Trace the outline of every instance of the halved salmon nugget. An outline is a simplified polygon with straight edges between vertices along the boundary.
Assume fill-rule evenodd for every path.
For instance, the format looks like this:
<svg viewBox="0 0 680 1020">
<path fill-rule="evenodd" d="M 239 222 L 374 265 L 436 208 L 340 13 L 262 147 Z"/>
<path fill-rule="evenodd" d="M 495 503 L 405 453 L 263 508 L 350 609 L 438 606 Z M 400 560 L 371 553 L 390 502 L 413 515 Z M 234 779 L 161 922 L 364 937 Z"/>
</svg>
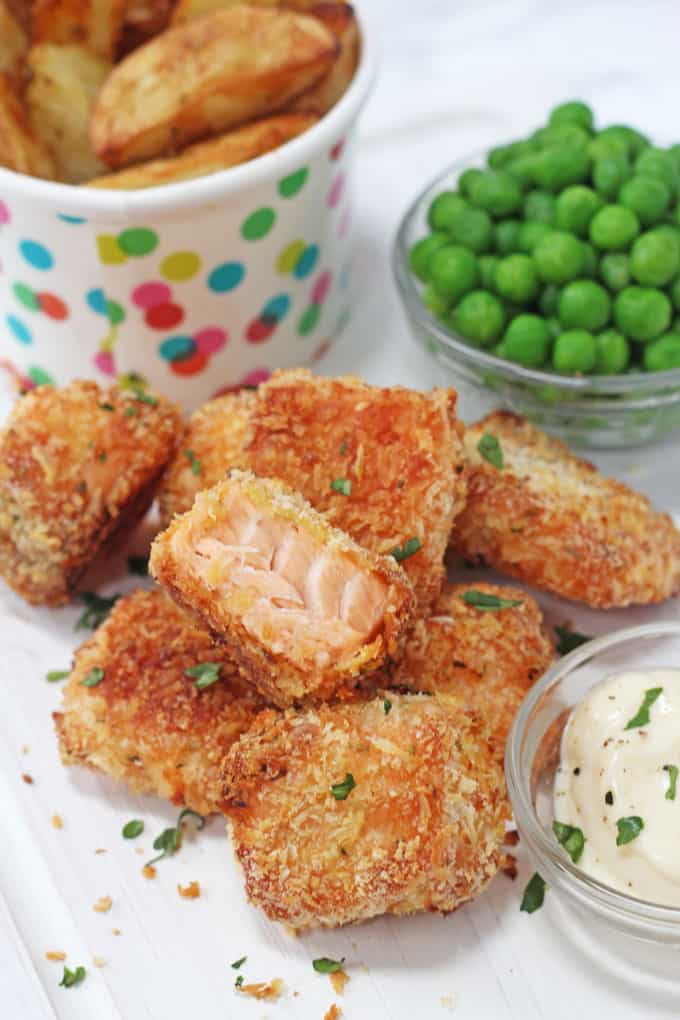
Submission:
<svg viewBox="0 0 680 1020">
<path fill-rule="evenodd" d="M 125 527 L 131 527 L 149 508 L 160 475 L 175 451 L 182 427 L 180 411 L 162 397 L 115 387 L 101 389 L 96 383 L 75 381 L 63 389 L 42 386 L 18 400 L 0 436 L 0 574 L 15 591 L 33 604 L 59 605 L 68 601 L 81 575 L 104 544 Z"/>
<path fill-rule="evenodd" d="M 216 643 L 206 629 L 162 592 L 138 590 L 120 599 L 103 625 L 76 651 L 71 676 L 64 690 L 62 710 L 54 714 L 62 759 L 65 765 L 83 765 L 124 781 L 136 793 L 153 793 L 204 814 L 218 811 L 220 763 L 231 745 L 250 724 L 264 703 L 224 657 L 224 648 Z M 201 673 L 198 677 L 186 674 L 188 669 Z"/>
<path fill-rule="evenodd" d="M 452 524 L 464 505 L 466 488 L 463 473 L 462 427 L 455 418 L 457 392 L 438 388 L 427 394 L 399 387 L 379 389 L 353 377 L 331 379 L 315 377 L 306 369 L 278 372 L 257 390 L 246 446 L 249 467 L 259 475 L 281 478 L 365 548 L 380 554 L 396 553 L 414 587 L 422 611 L 437 598 L 445 578 L 444 555 Z"/>
<path fill-rule="evenodd" d="M 150 571 L 180 604 L 195 611 L 225 643 L 228 652 L 265 696 L 281 707 L 310 698 L 327 698 L 357 674 L 376 670 L 401 648 L 413 603 L 413 593 L 405 574 L 391 558 L 372 555 L 334 527 L 282 483 L 233 470 L 227 479 L 197 496 L 192 510 L 176 519 L 151 545 Z"/>
<path fill-rule="evenodd" d="M 234 467 L 248 467 L 242 449 L 255 396 L 252 391 L 242 390 L 221 396 L 200 407 L 190 418 L 179 450 L 164 474 L 158 494 L 162 524 L 166 528 L 175 513 L 183 513 L 190 509 L 197 493 L 223 478 L 228 470 Z"/>
<path fill-rule="evenodd" d="M 451 708 L 433 698 L 390 693 L 367 702 L 327 705 L 300 713 L 264 711 L 228 753 L 224 766 L 223 811 L 229 816 L 235 853 L 243 868 L 248 898 L 269 917 L 295 929 L 342 925 L 386 913 L 403 914 L 423 910 L 450 912 L 479 894 L 501 865 L 505 820 L 510 817 L 502 770 L 491 753 L 485 729 L 460 709 Z"/>
<path fill-rule="evenodd" d="M 541 611 L 534 599 L 522 590 L 477 582 L 464 585 L 447 585 L 437 601 L 429 618 L 417 620 L 409 638 L 403 658 L 391 674 L 391 684 L 397 687 L 434 694 L 439 699 L 466 712 L 476 713 L 490 728 L 493 746 L 498 760 L 502 764 L 507 736 L 514 717 L 526 693 L 552 662 L 555 654 L 553 645 L 544 627 Z M 488 604 L 481 609 L 465 600 Z M 491 608 L 494 604 L 505 608 Z"/>
<path fill-rule="evenodd" d="M 680 533 L 668 514 L 654 511 L 648 499 L 615 480 L 604 478 L 591 463 L 576 457 L 562 441 L 548 436 L 525 420 L 509 412 L 497 411 L 466 429 L 468 504 L 457 520 L 451 538 L 452 548 L 464 557 L 488 563 L 501 572 L 532 585 L 599 609 L 660 602 L 680 591 Z M 501 470 L 481 456 L 478 445 L 485 435 L 496 437 L 504 456 Z"/>
</svg>

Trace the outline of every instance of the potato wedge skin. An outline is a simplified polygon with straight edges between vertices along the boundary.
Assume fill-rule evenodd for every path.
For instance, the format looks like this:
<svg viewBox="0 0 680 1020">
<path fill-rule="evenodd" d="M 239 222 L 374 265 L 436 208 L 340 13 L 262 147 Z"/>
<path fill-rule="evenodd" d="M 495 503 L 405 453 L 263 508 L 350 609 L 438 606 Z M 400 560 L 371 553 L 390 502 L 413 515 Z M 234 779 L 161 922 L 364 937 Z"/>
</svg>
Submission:
<svg viewBox="0 0 680 1020">
<path fill-rule="evenodd" d="M 315 112 L 318 116 L 323 116 L 337 103 L 349 86 L 356 72 L 360 54 L 360 36 L 358 22 L 353 8 L 350 4 L 339 2 L 321 2 L 309 7 L 309 14 L 319 19 L 332 33 L 338 41 L 340 48 L 339 52 L 329 71 L 309 90 L 296 98 L 289 107 L 290 110 Z"/>
<path fill-rule="evenodd" d="M 118 38 L 121 31 L 125 14 L 126 0 L 35 0 L 32 16 L 32 41 L 36 43 L 47 42 L 82 45 L 96 54 L 110 60 L 114 58 Z"/>
<path fill-rule="evenodd" d="M 31 124 L 35 134 L 51 152 L 55 160 L 59 179 L 69 183 L 79 183 L 102 171 L 104 167 L 91 150 L 89 139 L 89 124 L 91 109 L 98 92 L 111 69 L 110 63 L 81 46 L 44 43 L 31 48 L 28 58 L 31 79 L 26 91 L 26 100 Z"/>
<path fill-rule="evenodd" d="M 117 64 L 98 96 L 91 123 L 91 139 L 95 153 L 113 169 L 177 151 L 187 144 L 280 110 L 294 97 L 312 86 L 330 67 L 339 48 L 336 40 L 319 20 L 290 12 L 243 6 L 217 11 L 166 31 Z"/>
<path fill-rule="evenodd" d="M 174 4 L 174 0 L 128 0 L 126 7 L 124 21 L 117 41 L 116 60 L 120 60 L 133 50 L 147 42 L 168 27 Z"/>
<path fill-rule="evenodd" d="M 244 0 L 179 0 L 171 16 L 170 24 L 174 26 L 185 23 L 212 11 L 227 9 L 241 4 Z M 253 6 L 268 8 L 278 8 L 282 6 L 280 0 L 248 0 L 249 4 Z"/>
<path fill-rule="evenodd" d="M 96 178 L 88 183 L 89 187 L 107 189 L 138 189 L 152 187 L 203 176 L 247 162 L 282 145 L 310 128 L 318 119 L 314 114 L 302 113 L 292 113 L 271 116 L 247 125 L 205 142 L 196 143 L 174 157 L 156 160 Z"/>
<path fill-rule="evenodd" d="M 7 74 L 11 80 L 18 84 L 21 80 L 25 56 L 28 49 L 28 36 L 4 0 L 0 0 L 0 72 Z"/>
<path fill-rule="evenodd" d="M 33 134 L 24 107 L 15 93 L 11 81 L 6 75 L 0 74 L 0 165 L 14 171 L 52 180 L 57 172 L 51 155 Z"/>
</svg>

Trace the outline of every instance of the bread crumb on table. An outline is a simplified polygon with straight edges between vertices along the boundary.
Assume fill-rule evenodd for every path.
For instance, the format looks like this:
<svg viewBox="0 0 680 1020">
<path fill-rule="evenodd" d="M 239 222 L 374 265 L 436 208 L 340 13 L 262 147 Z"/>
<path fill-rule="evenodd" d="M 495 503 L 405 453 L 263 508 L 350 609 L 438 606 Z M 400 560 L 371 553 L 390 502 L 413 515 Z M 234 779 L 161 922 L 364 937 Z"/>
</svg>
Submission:
<svg viewBox="0 0 680 1020">
<path fill-rule="evenodd" d="M 111 931 L 114 936 L 118 936 L 122 935 L 122 931 L 118 928 L 112 928 Z"/>
<path fill-rule="evenodd" d="M 34 784 L 34 780 L 32 776 L 28 773 L 24 773 L 23 775 L 22 773 L 22 778 L 23 782 L 29 785 L 30 785 Z"/>
<path fill-rule="evenodd" d="M 245 984 L 237 988 L 237 991 L 243 994 L 254 998 L 258 1000 L 273 1001 L 277 1000 L 283 993 L 285 989 L 285 984 L 281 978 L 276 978 L 269 982 L 264 982 Z"/>
<path fill-rule="evenodd" d="M 97 956 L 93 956 L 92 961 L 94 966 L 98 968 L 102 968 L 106 965 L 106 961 L 103 957 Z"/>
<path fill-rule="evenodd" d="M 24 755 L 25 754 L 29 753 L 30 749 L 30 745 L 25 744 L 21 746 L 21 751 Z"/>
<path fill-rule="evenodd" d="M 51 822 L 52 826 L 56 829 L 63 829 L 63 821 L 60 815 L 56 813 L 51 816 Z"/>
<path fill-rule="evenodd" d="M 59 962 L 65 960 L 67 954 L 61 951 L 47 951 L 45 954 L 46 959 L 50 961 L 55 961 Z"/>
<path fill-rule="evenodd" d="M 336 994 L 341 995 L 343 994 L 345 986 L 349 982 L 350 978 L 348 974 L 343 970 L 341 969 L 334 972 L 329 975 L 330 981 Z"/>
<path fill-rule="evenodd" d="M 97 855 L 99 855 L 104 854 L 108 852 L 107 849 L 103 848 L 98 848 L 93 852 Z"/>
<path fill-rule="evenodd" d="M 200 897 L 201 893 L 200 885 L 198 881 L 192 881 L 184 887 L 179 884 L 176 886 L 180 897 L 187 899 L 196 899 Z"/>
<path fill-rule="evenodd" d="M 93 908 L 94 911 L 100 913 L 106 913 L 111 909 L 113 901 L 110 896 L 106 895 L 101 897 L 94 903 Z"/>
<path fill-rule="evenodd" d="M 154 879 L 157 873 L 156 869 L 152 864 L 148 864 L 143 867 L 142 872 L 143 876 L 148 879 Z"/>
<path fill-rule="evenodd" d="M 332 1004 L 324 1016 L 324 1020 L 338 1020 L 342 1015 L 342 1010 L 336 1004 Z"/>
</svg>

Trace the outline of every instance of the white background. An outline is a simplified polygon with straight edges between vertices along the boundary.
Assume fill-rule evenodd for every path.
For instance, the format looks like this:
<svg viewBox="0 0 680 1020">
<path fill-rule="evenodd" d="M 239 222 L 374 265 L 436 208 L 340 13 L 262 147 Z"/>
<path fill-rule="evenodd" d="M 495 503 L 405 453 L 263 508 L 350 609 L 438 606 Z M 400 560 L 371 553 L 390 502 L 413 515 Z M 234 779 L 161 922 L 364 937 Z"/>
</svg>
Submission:
<svg viewBox="0 0 680 1020">
<path fill-rule="evenodd" d="M 0 707 L 0 1016 L 9 1020 L 157 1020 L 295 1017 L 321 1019 L 331 1002 L 338 1001 L 348 1020 L 447 1016 L 471 1020 L 669 1017 L 680 1013 L 680 986 L 657 980 L 618 960 L 613 942 L 566 918 L 554 897 L 532 918 L 517 911 L 528 862 L 516 884 L 500 875 L 478 902 L 447 918 L 381 919 L 359 927 L 293 938 L 249 908 L 219 819 L 159 867 L 155 882 L 140 876 L 144 859 L 119 835 L 122 824 L 133 816 L 145 819 L 147 829 L 138 843 L 148 852 L 153 838 L 177 813 L 156 800 L 131 797 L 107 779 L 60 767 L 49 713 L 59 705 L 59 691 L 43 682 L 46 670 L 66 667 L 77 637 L 72 629 L 78 610 L 33 611 L 3 591 L 0 596 L 3 660 Z M 359 248 L 355 273 L 364 286 L 348 333 L 320 367 L 326 373 L 354 371 L 379 384 L 400 383 L 421 387 L 447 381 L 408 337 L 388 271 L 389 248 L 401 211 L 424 182 L 449 160 L 537 125 L 552 102 L 574 95 L 592 101 L 603 120 L 627 120 L 666 140 L 680 140 L 680 4 L 669 2 L 593 2 L 409 0 L 366 0 L 369 17 L 382 38 L 383 63 L 379 86 L 365 115 L 357 178 Z M 674 444 L 593 457 L 601 467 L 645 491 L 660 506 L 680 515 L 680 456 Z M 553 619 L 569 619 L 592 634 L 657 617 L 678 618 L 678 605 L 624 614 L 588 614 L 544 599 Z M 231 961 L 247 953 L 246 980 L 285 979 L 288 992 L 277 1004 L 243 1001 L 234 994 Z M 319 955 L 346 956 L 351 980 L 342 1000 L 333 994 L 327 978 L 313 973 L 310 960 Z M 45 961 L 46 949 L 66 950 L 69 965 L 86 964 L 89 977 L 78 989 L 58 989 L 62 965 Z M 196 902 L 179 899 L 175 885 L 198 878 L 204 893 Z M 114 899 L 110 914 L 95 914 L 91 905 L 104 894 Z M 122 568 L 104 590 L 117 591 L 131 585 Z M 474 415 L 474 399 L 463 393 L 464 413 Z M 65 820 L 61 831 L 50 825 L 54 811 Z M 101 971 L 91 966 L 93 954 L 107 960 Z M 34 785 L 23 783 L 21 773 L 32 774 Z"/>
</svg>

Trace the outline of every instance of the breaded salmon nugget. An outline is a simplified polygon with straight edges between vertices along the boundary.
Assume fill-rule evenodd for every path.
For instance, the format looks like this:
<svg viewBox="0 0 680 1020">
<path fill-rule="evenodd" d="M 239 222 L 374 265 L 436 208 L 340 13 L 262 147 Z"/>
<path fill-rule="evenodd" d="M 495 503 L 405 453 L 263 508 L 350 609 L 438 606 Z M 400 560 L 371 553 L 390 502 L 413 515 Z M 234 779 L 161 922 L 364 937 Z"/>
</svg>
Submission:
<svg viewBox="0 0 680 1020">
<path fill-rule="evenodd" d="M 573 455 L 562 441 L 548 436 L 522 418 L 499 410 L 467 429 L 464 441 L 467 458 L 468 503 L 456 523 L 451 540 L 453 548 L 464 557 L 486 562 L 507 575 L 599 609 L 660 602 L 680 591 L 680 534 L 669 516 L 654 510 L 647 499 L 616 480 L 603 478 L 592 464 Z M 481 456 L 478 446 L 485 433 L 494 436 L 501 445 L 504 466 L 500 470 Z"/>
<path fill-rule="evenodd" d="M 527 691 L 549 666 L 554 658 L 554 647 L 543 625 L 541 610 L 535 600 L 522 590 L 477 582 L 467 585 L 447 585 L 433 608 L 432 617 L 417 621 L 408 641 L 403 659 L 392 672 L 391 685 L 431 693 L 466 712 L 476 713 L 489 727 L 496 756 L 502 765 L 507 736 L 514 717 Z M 469 602 L 490 603 L 482 609 Z M 490 608 L 495 603 L 506 608 Z"/>
<path fill-rule="evenodd" d="M 229 653 L 264 696 L 282 707 L 307 699 L 329 697 L 353 677 L 376 670 L 400 649 L 415 599 L 406 576 L 393 559 L 369 553 L 328 522 L 281 482 L 257 478 L 251 473 L 234 470 L 225 480 L 197 495 L 192 510 L 179 517 L 152 543 L 150 571 L 180 604 L 192 610 L 224 641 Z"/>
<path fill-rule="evenodd" d="M 223 648 L 215 644 L 209 633 L 162 592 L 138 590 L 120 599 L 103 625 L 76 651 L 72 673 L 64 690 L 62 711 L 54 714 L 62 759 L 66 765 L 80 764 L 125 781 L 134 792 L 156 794 L 204 814 L 216 811 L 219 797 L 219 765 L 231 745 L 249 725 L 264 703 L 225 660 Z M 205 669 L 199 677 L 187 676 L 185 671 L 207 663 L 223 663 L 219 671 Z M 207 684 L 216 673 L 215 682 Z"/>
<path fill-rule="evenodd" d="M 301 713 L 264 711 L 225 758 L 222 808 L 229 818 L 235 851 L 244 871 L 247 895 L 269 917 L 296 929 L 352 923 L 385 913 L 405 914 L 421 910 L 452 911 L 478 894 L 498 870 L 508 809 L 502 770 L 491 754 L 486 735 L 474 719 L 431 698 L 390 693 L 367 702 L 327 705 Z"/>
<path fill-rule="evenodd" d="M 0 437 L 0 573 L 15 591 L 34 604 L 59 605 L 67 602 L 80 576 L 107 540 L 124 527 L 133 525 L 147 510 L 164 467 L 175 452 L 182 425 L 180 412 L 166 400 L 152 395 L 113 387 L 104 391 L 92 382 L 75 382 L 60 390 L 44 385 L 18 400 Z"/>
<path fill-rule="evenodd" d="M 398 387 L 386 389 L 374 388 L 353 377 L 330 379 L 315 377 L 305 369 L 277 373 L 257 391 L 246 450 L 251 470 L 260 475 L 281 478 L 355 540 L 375 553 L 388 554 L 395 550 L 413 584 L 421 609 L 430 605 L 438 595 L 445 577 L 443 559 L 451 527 L 465 500 L 461 442 L 456 414 L 456 391 L 436 389 L 426 394 Z"/>
<path fill-rule="evenodd" d="M 202 406 L 191 416 L 179 450 L 163 476 L 158 494 L 162 524 L 166 528 L 175 513 L 183 513 L 190 509 L 197 493 L 221 480 L 230 468 L 244 466 L 242 448 L 255 396 L 252 391 L 242 390 L 220 397 Z"/>
</svg>

